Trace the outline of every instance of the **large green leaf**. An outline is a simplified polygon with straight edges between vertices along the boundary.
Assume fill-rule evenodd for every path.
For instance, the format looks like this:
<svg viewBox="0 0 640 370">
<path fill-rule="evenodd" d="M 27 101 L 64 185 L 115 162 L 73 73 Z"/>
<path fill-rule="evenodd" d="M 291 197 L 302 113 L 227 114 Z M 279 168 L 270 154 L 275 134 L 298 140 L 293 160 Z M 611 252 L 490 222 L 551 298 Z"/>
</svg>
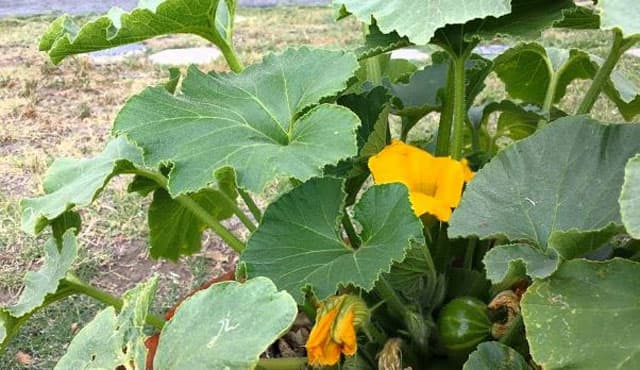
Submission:
<svg viewBox="0 0 640 370">
<path fill-rule="evenodd" d="M 171 320 L 165 326 L 161 333 L 158 349 L 153 365 L 154 369 L 163 370 L 180 369 L 224 369 L 245 370 L 254 369 L 258 362 L 258 357 L 273 342 L 287 331 L 293 323 L 297 314 L 297 305 L 289 294 L 278 290 L 272 282 L 265 278 L 254 278 L 242 284 L 237 282 L 222 282 L 197 293 L 182 303 Z"/>
<path fill-rule="evenodd" d="M 422 225 L 411 208 L 406 187 L 399 184 L 375 186 L 369 189 L 355 206 L 355 218 L 362 227 L 360 237 L 362 244 L 356 251 L 343 242 L 340 230 L 345 194 L 342 188 L 344 181 L 332 178 L 315 178 L 296 188 L 269 206 L 259 228 L 251 237 L 241 259 L 247 266 L 249 276 L 265 276 L 271 278 L 279 288 L 285 289 L 300 303 L 304 302 L 303 288 L 310 286 L 321 300 L 332 294 L 341 286 L 352 284 L 367 290 L 372 289 L 380 274 L 389 271 L 393 261 L 402 261 L 412 241 L 422 242 Z"/>
<path fill-rule="evenodd" d="M 25 286 L 15 306 L 5 308 L 7 312 L 14 317 L 18 318 L 30 313 L 41 306 L 45 301 L 47 295 L 55 293 L 58 289 L 59 283 L 65 276 L 77 257 L 77 248 L 76 239 L 73 230 L 69 230 L 64 233 L 60 251 L 55 239 L 51 239 L 44 245 L 45 253 L 45 258 L 43 266 L 36 272 L 29 272 L 25 275 L 24 282 Z"/>
<path fill-rule="evenodd" d="M 448 24 L 464 23 L 475 18 L 482 18 L 490 16 L 497 17 L 510 13 L 510 0 L 479 0 L 472 2 L 461 0 L 452 0 L 444 3 L 438 0 L 423 0 L 418 2 L 411 0 L 399 0 L 395 1 L 381 0 L 334 0 L 334 4 L 343 5 L 360 20 L 366 23 L 370 23 L 373 16 L 377 22 L 379 29 L 386 34 L 395 31 L 401 36 L 407 36 L 409 40 L 417 44 L 426 44 L 432 37 L 436 30 Z"/>
<path fill-rule="evenodd" d="M 166 258 L 176 261 L 180 256 L 193 254 L 201 249 L 202 233 L 208 226 L 189 209 L 183 206 L 179 201 L 172 199 L 166 190 L 161 188 L 156 190 L 148 214 L 150 249 L 151 256 L 155 258 Z M 216 173 L 218 186 L 216 189 L 210 188 L 203 189 L 196 193 L 186 195 L 198 204 L 217 220 L 222 220 L 233 216 L 232 204 L 237 196 L 234 186 L 235 182 L 232 171 L 227 170 Z"/>
<path fill-rule="evenodd" d="M 231 167 L 235 170 L 239 187 L 260 193 L 267 183 L 278 177 L 293 177 L 303 181 L 321 173 L 324 166 L 355 155 L 357 150 L 355 134 L 359 121 L 356 115 L 344 107 L 328 104 L 317 105 L 322 98 L 330 96 L 345 88 L 346 82 L 359 66 L 353 54 L 303 48 L 288 50 L 281 54 L 267 56 L 262 64 L 250 66 L 240 74 L 205 74 L 192 66 L 182 84 L 180 94 L 174 96 L 161 87 L 151 87 L 130 99 L 116 119 L 115 131 L 128 137 L 144 149 L 146 163 L 154 167 L 170 161 L 174 165 L 169 178 L 169 191 L 172 196 L 200 190 L 212 182 L 214 173 L 224 167 Z"/>
<path fill-rule="evenodd" d="M 476 350 L 470 354 L 468 359 L 463 366 L 463 370 L 531 370 L 523 357 L 516 350 L 498 342 L 493 341 L 481 343 Z"/>
<path fill-rule="evenodd" d="M 488 251 L 484 257 L 483 262 L 486 268 L 487 278 L 495 284 L 498 284 L 505 280 L 508 276 L 525 274 L 533 278 L 542 278 L 550 276 L 557 268 L 560 262 L 557 254 L 553 251 L 546 252 L 542 251 L 537 248 L 527 244 L 510 244 L 497 246 Z"/>
<path fill-rule="evenodd" d="M 40 43 L 40 50 L 47 52 L 54 63 L 58 63 L 70 55 L 111 48 L 120 45 L 137 42 L 161 35 L 181 33 L 188 33 L 200 36 L 222 48 L 229 48 L 231 41 L 236 0 L 194 0 L 186 2 L 181 0 L 140 0 L 138 7 L 129 13 L 119 8 L 112 8 L 107 14 L 81 26 L 76 25 L 70 16 L 65 15 L 55 20 L 43 36 Z"/>
<path fill-rule="evenodd" d="M 628 233 L 635 239 L 640 239 L 640 153 L 627 162 L 625 170 L 624 182 L 619 201 L 621 210 L 621 217 Z"/>
<path fill-rule="evenodd" d="M 640 338 L 637 334 L 640 328 L 637 318 L 640 314 L 640 286 L 636 283 L 640 278 L 640 264 L 627 260 L 615 259 L 607 262 L 595 262 L 583 260 L 573 260 L 565 263 L 549 279 L 536 281 L 527 291 L 522 300 L 522 312 L 532 356 L 536 363 L 547 369 L 594 369 L 636 369 L 640 367 L 640 358 L 638 350 L 640 346 Z"/>
<path fill-rule="evenodd" d="M 123 307 L 118 315 L 113 307 L 109 307 L 98 313 L 94 319 L 75 336 L 66 353 L 56 365 L 55 370 L 100 369 L 114 369 L 122 365 L 129 369 L 133 364 L 135 369 L 145 369 L 146 353 L 144 342 L 145 335 L 143 331 L 146 317 L 153 299 L 157 286 L 157 277 L 137 286 L 124 294 L 123 299 Z"/>
<path fill-rule="evenodd" d="M 412 43 L 425 44 L 430 41 L 443 45 L 457 51 L 469 38 L 480 37 L 491 39 L 497 35 L 510 35 L 515 37 L 531 39 L 539 37 L 542 31 L 557 24 L 562 24 L 567 16 L 575 21 L 575 14 L 579 8 L 570 0 L 479 0 L 472 2 L 461 0 L 455 0 L 444 3 L 437 0 L 424 0 L 417 3 L 410 0 L 391 1 L 379 0 L 364 1 L 356 0 L 334 0 L 334 4 L 339 6 L 343 5 L 360 20 L 366 23 L 376 21 L 379 28 L 383 33 L 389 34 L 395 31 L 401 36 L 406 36 Z"/>
<path fill-rule="evenodd" d="M 509 49 L 494 60 L 494 68 L 498 76 L 505 84 L 506 90 L 512 97 L 541 106 L 543 105 L 547 94 L 553 94 L 553 102 L 557 103 L 565 96 L 568 85 L 576 79 L 593 79 L 603 62 L 602 58 L 576 49 L 569 50 L 550 47 L 546 48 L 536 43 L 523 43 Z M 614 71 L 604 86 L 604 92 L 617 106 L 624 117 L 629 120 L 640 112 L 640 89 L 629 78 L 619 71 Z M 549 92 L 550 87 L 555 90 Z"/>
<path fill-rule="evenodd" d="M 40 232 L 54 219 L 75 206 L 88 206 L 102 190 L 111 177 L 128 168 L 133 164 L 139 164 L 143 161 L 140 150 L 130 144 L 123 138 L 116 138 L 109 142 L 103 152 L 97 156 L 89 159 L 57 159 L 48 170 L 43 186 L 46 194 L 36 198 L 26 198 L 21 201 L 22 213 L 22 229 L 31 234 L 36 234 Z"/>
<path fill-rule="evenodd" d="M 451 237 L 476 236 L 483 238 L 502 236 L 514 241 L 527 240 L 544 249 L 548 246 L 560 251 L 564 258 L 571 258 L 586 252 L 583 243 L 572 248 L 574 240 L 597 240 L 599 232 L 610 233 L 621 226 L 619 206 L 617 201 L 624 177 L 624 166 L 628 159 L 640 151 L 640 126 L 629 124 L 606 125 L 584 117 L 568 117 L 557 120 L 528 138 L 512 145 L 501 152 L 477 174 L 466 189 L 460 206 L 454 211 L 450 224 L 449 233 Z M 592 249 L 597 247 L 599 243 L 590 243 Z"/>
<path fill-rule="evenodd" d="M 633 0 L 599 0 L 596 5 L 600 15 L 601 28 L 607 29 L 616 28 L 620 28 L 626 36 L 640 34 L 640 24 L 638 20 L 640 17 L 640 2 Z"/>
</svg>

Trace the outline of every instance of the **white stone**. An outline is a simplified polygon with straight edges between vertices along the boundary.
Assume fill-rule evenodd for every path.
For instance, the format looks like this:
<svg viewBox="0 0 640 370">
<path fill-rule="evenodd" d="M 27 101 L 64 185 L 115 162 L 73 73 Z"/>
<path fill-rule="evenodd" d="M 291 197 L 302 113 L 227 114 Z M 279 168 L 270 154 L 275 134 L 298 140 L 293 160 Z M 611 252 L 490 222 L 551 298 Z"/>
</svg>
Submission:
<svg viewBox="0 0 640 370">
<path fill-rule="evenodd" d="M 160 65 L 174 65 L 207 64 L 213 62 L 223 54 L 217 48 L 209 47 L 200 47 L 198 48 L 168 49 L 153 54 L 148 57 L 152 63 Z"/>
<path fill-rule="evenodd" d="M 96 65 L 100 65 L 115 64 L 123 62 L 129 59 L 135 59 L 144 55 L 146 51 L 146 47 L 141 44 L 137 43 L 135 44 L 125 45 L 109 49 L 89 53 L 88 55 L 92 63 Z"/>
<path fill-rule="evenodd" d="M 626 54 L 636 57 L 639 57 L 640 59 L 640 48 L 632 48 L 627 51 L 626 50 Z"/>
<path fill-rule="evenodd" d="M 404 59 L 416 61 L 425 61 L 429 60 L 430 56 L 426 53 L 416 49 L 407 48 L 403 49 L 400 49 L 392 51 L 391 58 L 396 59 Z"/>
</svg>

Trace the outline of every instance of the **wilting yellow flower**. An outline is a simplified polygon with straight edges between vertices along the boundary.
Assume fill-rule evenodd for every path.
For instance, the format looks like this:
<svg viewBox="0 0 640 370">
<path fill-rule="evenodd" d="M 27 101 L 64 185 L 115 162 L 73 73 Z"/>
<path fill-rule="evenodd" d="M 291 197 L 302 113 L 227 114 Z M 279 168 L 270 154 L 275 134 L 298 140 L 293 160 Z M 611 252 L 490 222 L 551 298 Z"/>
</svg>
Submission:
<svg viewBox="0 0 640 370">
<path fill-rule="evenodd" d="M 309 364 L 313 366 L 328 366 L 336 364 L 340 359 L 341 353 L 351 357 L 357 350 L 356 328 L 367 318 L 368 311 L 364 302 L 357 296 L 344 295 L 329 298 L 318 307 L 316 322 L 312 329 L 306 345 Z"/>
<path fill-rule="evenodd" d="M 420 216 L 427 212 L 444 222 L 448 221 L 452 213 L 452 208 L 458 207 L 461 197 L 464 183 L 470 181 L 474 174 L 468 166 L 466 160 L 459 161 L 446 157 L 436 157 L 425 151 L 397 140 L 393 140 L 393 142 L 376 155 L 370 158 L 368 164 L 376 184 L 382 184 L 400 182 L 408 187 L 411 203 L 416 214 Z"/>
</svg>

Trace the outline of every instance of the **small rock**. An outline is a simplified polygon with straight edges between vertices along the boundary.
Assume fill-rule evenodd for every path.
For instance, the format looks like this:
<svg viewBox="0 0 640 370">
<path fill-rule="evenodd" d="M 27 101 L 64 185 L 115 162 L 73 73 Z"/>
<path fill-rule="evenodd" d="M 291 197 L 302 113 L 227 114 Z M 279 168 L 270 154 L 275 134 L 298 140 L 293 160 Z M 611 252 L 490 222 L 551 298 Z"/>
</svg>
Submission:
<svg viewBox="0 0 640 370">
<path fill-rule="evenodd" d="M 486 58 L 492 59 L 496 57 L 497 55 L 501 54 L 505 51 L 511 47 L 507 45 L 495 44 L 491 44 L 489 45 L 482 45 L 475 48 L 474 51 L 477 54 Z"/>
<path fill-rule="evenodd" d="M 391 58 L 396 59 L 405 59 L 415 61 L 426 61 L 431 57 L 426 53 L 416 49 L 406 48 L 402 49 L 394 50 L 391 54 Z"/>
<path fill-rule="evenodd" d="M 98 65 L 114 64 L 123 62 L 129 59 L 133 59 L 144 55 L 146 48 L 143 44 L 137 43 L 115 47 L 110 49 L 93 52 L 88 54 L 90 59 L 93 64 Z"/>
<path fill-rule="evenodd" d="M 18 351 L 15 356 L 15 361 L 24 366 L 28 366 L 32 364 L 33 360 L 32 356 L 22 351 Z"/>
<path fill-rule="evenodd" d="M 632 48 L 627 51 L 626 52 L 627 55 L 629 55 L 640 58 L 640 48 Z"/>
<path fill-rule="evenodd" d="M 222 54 L 217 48 L 209 47 L 201 47 L 197 48 L 169 49 L 153 54 L 149 57 L 152 63 L 159 65 L 172 65 L 209 64 L 219 58 Z"/>
</svg>

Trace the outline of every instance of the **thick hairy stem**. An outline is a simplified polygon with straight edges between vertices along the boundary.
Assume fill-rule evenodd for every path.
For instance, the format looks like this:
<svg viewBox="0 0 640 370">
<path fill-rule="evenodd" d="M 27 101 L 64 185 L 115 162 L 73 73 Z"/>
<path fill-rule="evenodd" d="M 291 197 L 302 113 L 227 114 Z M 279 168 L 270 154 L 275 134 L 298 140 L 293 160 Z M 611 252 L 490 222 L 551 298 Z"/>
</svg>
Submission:
<svg viewBox="0 0 640 370">
<path fill-rule="evenodd" d="M 203 208 L 195 201 L 188 196 L 182 195 L 174 199 L 208 225 L 215 233 L 237 253 L 241 253 L 245 248 L 245 244 L 222 225 L 219 221 Z"/>
<path fill-rule="evenodd" d="M 609 78 L 620 58 L 623 54 L 633 43 L 629 42 L 625 43 L 621 31 L 617 29 L 613 29 L 613 39 L 611 49 L 605 61 L 596 74 L 590 87 L 583 99 L 576 113 L 577 115 L 589 113 L 596 101 L 603 87 Z"/>
<path fill-rule="evenodd" d="M 253 199 L 250 194 L 245 191 L 241 189 L 238 189 L 238 192 L 241 197 L 247 206 L 249 210 L 257 222 L 260 222 L 262 218 L 262 212 Z"/>
<path fill-rule="evenodd" d="M 345 209 L 342 219 L 342 224 L 346 233 L 349 238 L 351 247 L 354 249 L 359 249 L 361 242 L 357 234 L 354 226 L 348 214 Z"/>
<path fill-rule="evenodd" d="M 244 66 L 238 57 L 235 51 L 232 46 L 225 43 L 221 43 L 220 48 L 227 63 L 233 72 L 238 73 L 242 72 L 244 70 Z"/>
<path fill-rule="evenodd" d="M 110 306 L 114 307 L 118 311 L 122 310 L 123 300 L 106 292 L 83 281 L 72 273 L 68 273 L 63 280 L 63 283 L 70 287 L 75 292 L 84 294 Z M 165 324 L 165 320 L 159 316 L 148 313 L 145 319 L 146 323 L 154 327 L 159 330 L 161 330 Z"/>
<path fill-rule="evenodd" d="M 254 232 L 257 228 L 251 219 L 245 214 L 243 210 L 239 208 L 235 201 L 229 197 L 225 194 L 221 192 L 223 198 L 229 208 L 231 208 L 234 213 L 250 232 Z"/>
<path fill-rule="evenodd" d="M 454 96 L 452 100 L 453 108 L 453 122 L 452 126 L 453 132 L 453 138 L 449 153 L 453 159 L 461 159 L 463 155 L 464 133 L 464 128 L 466 120 L 465 79 L 465 66 L 466 56 L 453 57 L 452 63 L 453 71 Z"/>
<path fill-rule="evenodd" d="M 245 249 L 245 244 L 229 231 L 214 217 L 206 210 L 199 205 L 196 201 L 185 195 L 182 195 L 175 198 L 175 201 L 179 202 L 182 206 L 186 208 L 213 230 L 222 240 L 238 253 L 240 253 Z M 166 177 L 159 173 L 142 169 L 137 169 L 131 172 L 153 180 L 165 189 L 167 189 L 168 181 Z"/>
<path fill-rule="evenodd" d="M 454 95 L 454 72 L 453 63 L 451 61 L 448 69 L 446 89 L 444 99 L 443 109 L 440 115 L 435 152 L 436 156 L 445 156 L 449 155 L 451 132 L 453 117 L 453 105 L 451 102 Z"/>
</svg>

